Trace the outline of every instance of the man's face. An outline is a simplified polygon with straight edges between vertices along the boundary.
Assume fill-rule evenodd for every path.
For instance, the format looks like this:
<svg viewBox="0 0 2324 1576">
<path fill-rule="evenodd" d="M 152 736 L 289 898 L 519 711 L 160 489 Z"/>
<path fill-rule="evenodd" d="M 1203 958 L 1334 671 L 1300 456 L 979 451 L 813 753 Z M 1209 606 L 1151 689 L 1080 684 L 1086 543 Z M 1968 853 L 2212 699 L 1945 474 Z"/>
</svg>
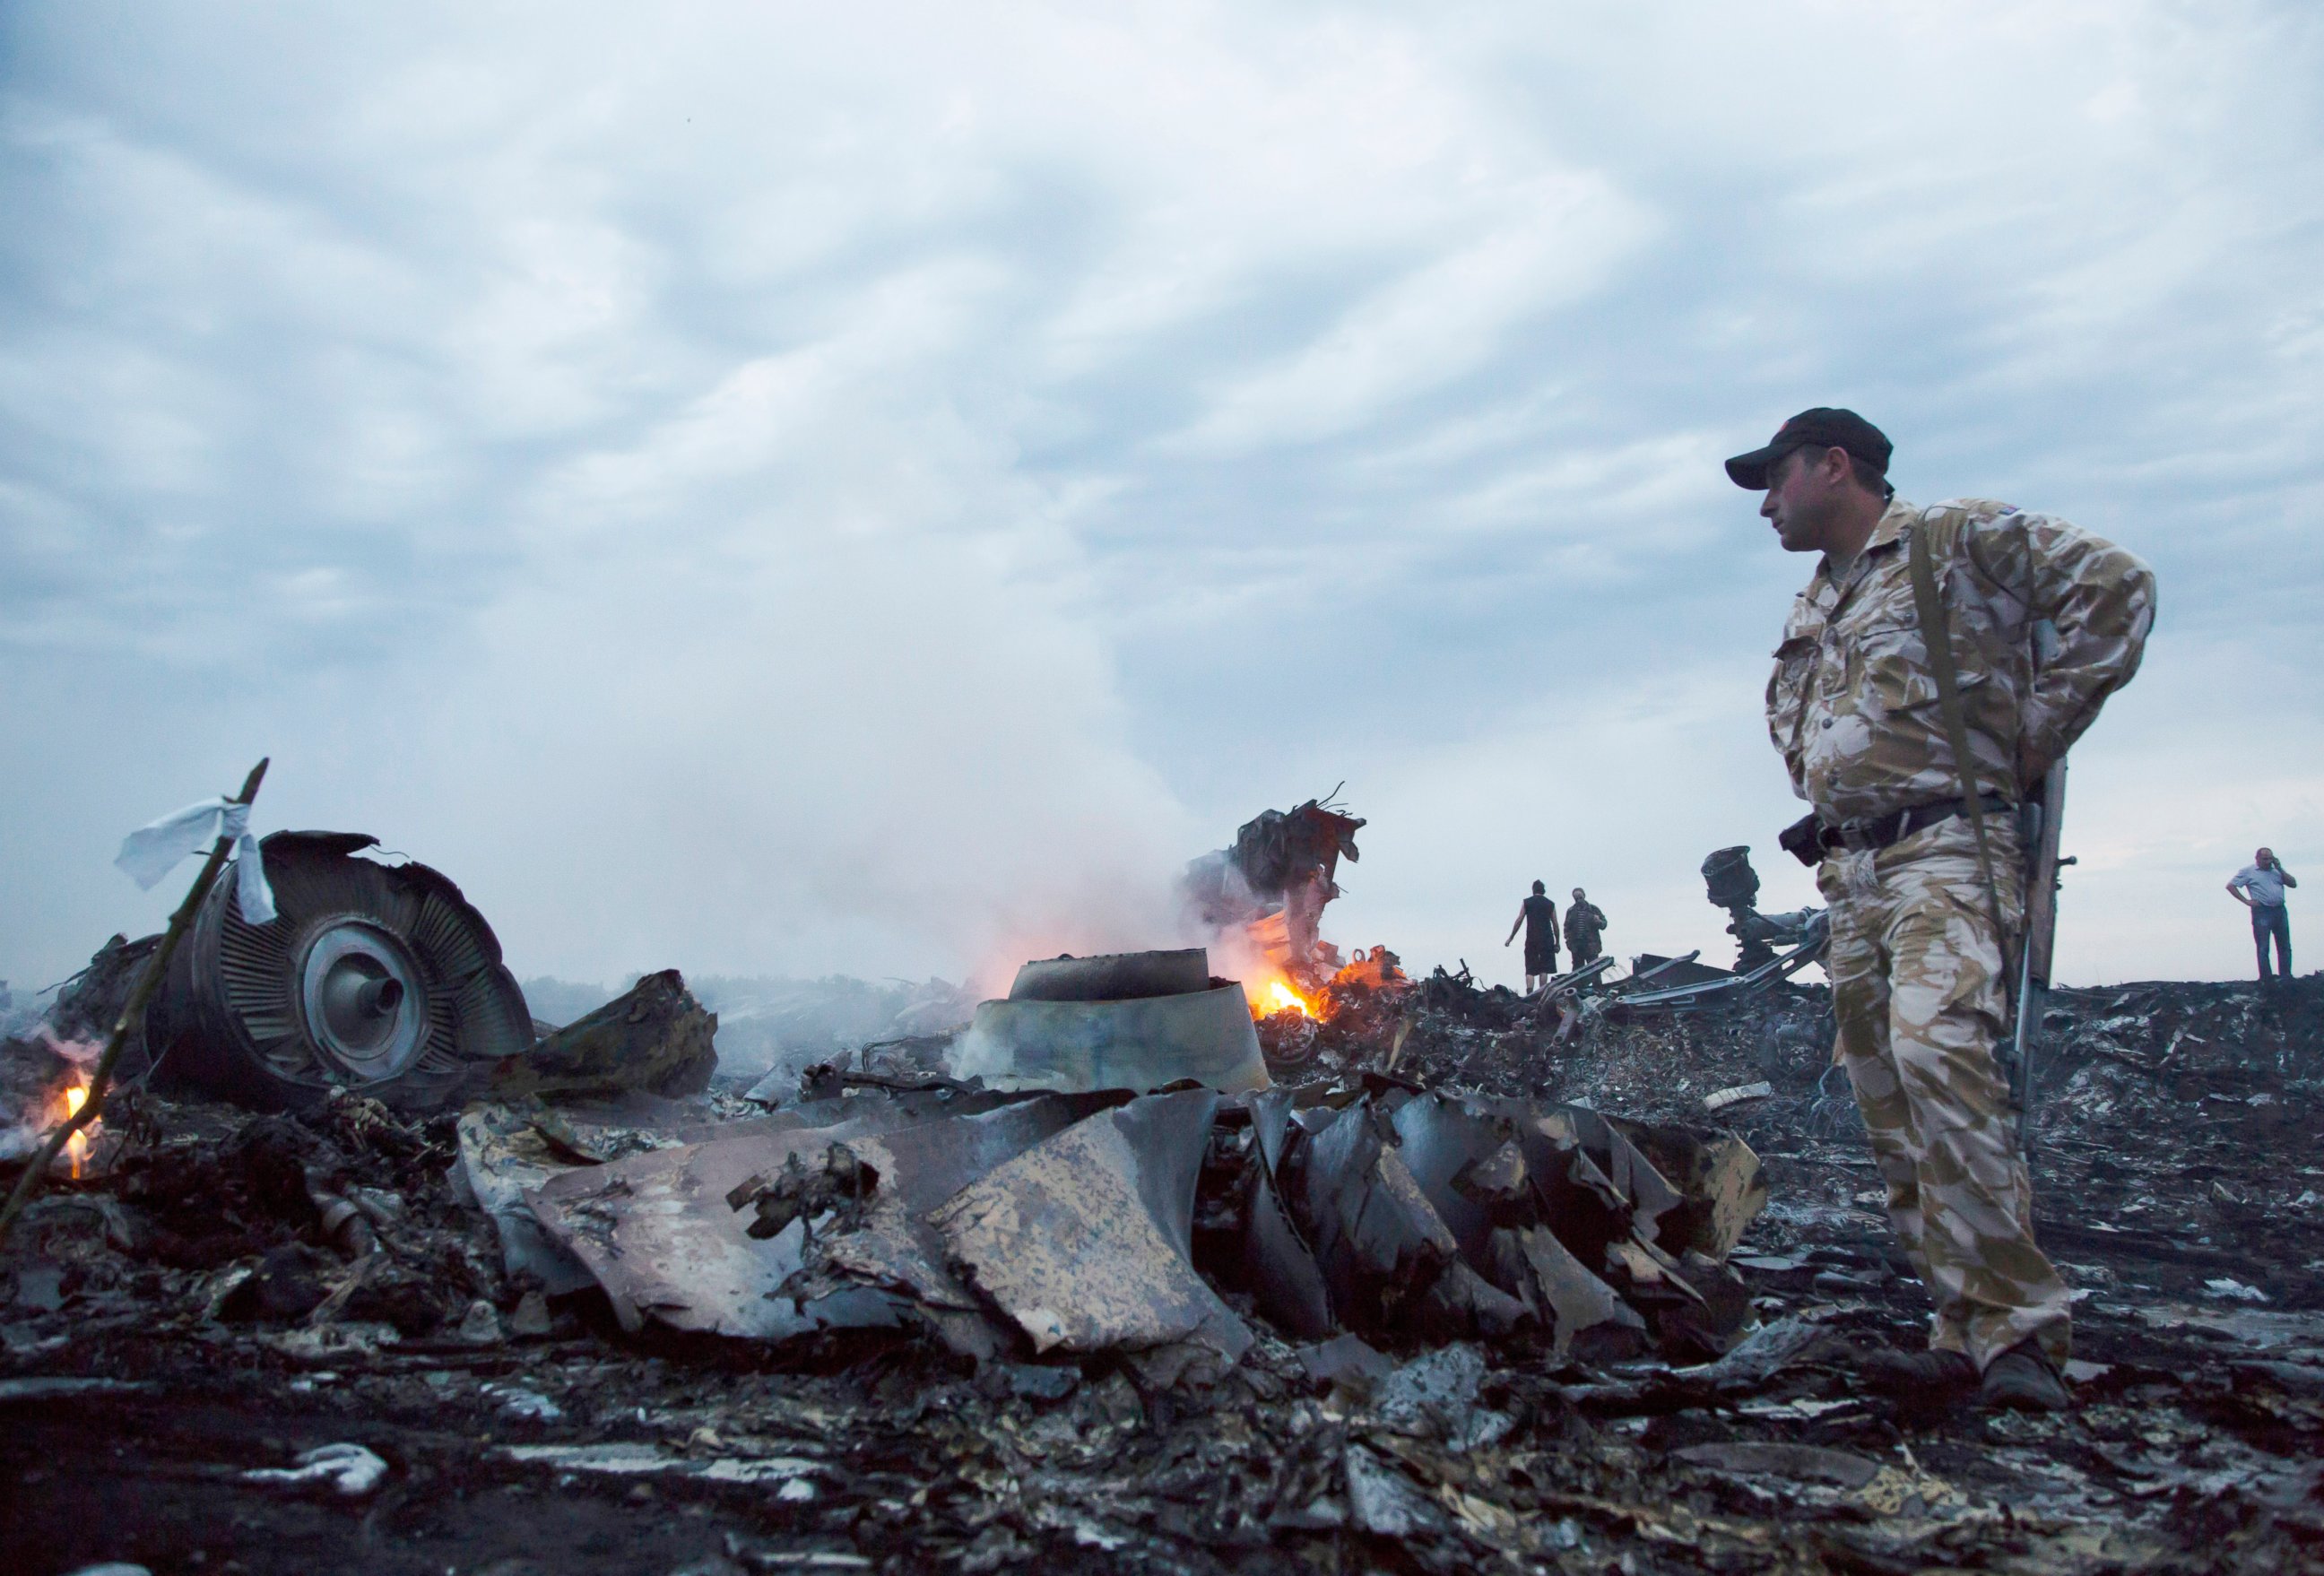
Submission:
<svg viewBox="0 0 2324 1576">
<path fill-rule="evenodd" d="M 1769 471 L 1769 484 L 1759 512 L 1772 523 L 1784 549 L 1793 552 L 1826 551 L 1831 525 L 1837 513 L 1838 488 L 1831 475 L 1832 466 L 1825 463 L 1834 450 L 1812 447 L 1794 450 L 1779 458 Z"/>
<path fill-rule="evenodd" d="M 1578 902 L 1585 900 L 1585 895 L 1582 889 L 1573 889 L 1572 895 L 1572 900 Z"/>
<path fill-rule="evenodd" d="M 2262 867 L 2265 867 L 2273 863 L 2273 856 L 2271 848 L 2262 847 L 2255 851 L 2255 862 Z"/>
</svg>

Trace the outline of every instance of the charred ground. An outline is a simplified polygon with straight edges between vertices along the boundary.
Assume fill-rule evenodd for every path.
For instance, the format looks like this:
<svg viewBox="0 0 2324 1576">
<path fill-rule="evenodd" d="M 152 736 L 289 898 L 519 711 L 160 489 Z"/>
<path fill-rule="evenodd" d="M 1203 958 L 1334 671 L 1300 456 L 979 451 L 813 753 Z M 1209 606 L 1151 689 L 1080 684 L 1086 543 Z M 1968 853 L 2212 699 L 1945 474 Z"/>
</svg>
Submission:
<svg viewBox="0 0 2324 1576">
<path fill-rule="evenodd" d="M 358 1100 L 299 1118 L 158 1101 L 111 1125 L 127 1141 L 100 1181 L 60 1184 L 19 1230 L 3 1264 L 0 1561 L 33 1572 L 124 1558 L 162 1571 L 643 1571 L 826 1569 L 1471 1570 L 2214 1570 L 2318 1568 L 2324 1538 L 2324 1223 L 2315 1140 L 2324 1093 L 2324 981 L 2282 988 L 2161 983 L 2052 993 L 2042 1018 L 2036 1168 L 2043 1240 L 2078 1287 L 2078 1409 L 2058 1418 L 1913 1408 L 1865 1392 L 1843 1344 L 1915 1340 L 1929 1306 L 1891 1245 L 1877 1181 L 1844 1092 L 1818 1088 L 1829 998 L 1791 988 L 1726 1013 L 1597 1020 L 1561 1045 L 1510 994 L 1435 979 L 1396 1009 L 1342 1014 L 1317 1032 L 1313 1076 L 1383 1066 L 1433 1087 L 1560 1100 L 1741 1133 L 1766 1163 L 1771 1200 L 1736 1255 L 1767 1333 L 1705 1369 L 1647 1361 L 1597 1368 L 1477 1346 L 1396 1351 L 1397 1375 L 1322 1384 L 1272 1335 L 1209 1390 L 1151 1389 L 1127 1366 L 964 1365 L 924 1342 L 862 1336 L 784 1348 L 622 1335 L 595 1291 L 549 1300 L 504 1273 L 487 1221 L 452 1195 L 453 1119 L 406 1121 Z M 360 1498 L 252 1482 L 241 1475 L 337 1441 L 361 1443 L 388 1463 L 384 1483 Z M 396 1330 L 394 1344 L 336 1341 L 314 1311 L 352 1232 L 374 1228 L 405 1246 L 339 1297 L 346 1322 Z M 1773 1092 L 1706 1115 L 1704 1095 L 1766 1080 Z M 42 1050 L 15 1046 L 9 1075 L 37 1083 Z"/>
</svg>

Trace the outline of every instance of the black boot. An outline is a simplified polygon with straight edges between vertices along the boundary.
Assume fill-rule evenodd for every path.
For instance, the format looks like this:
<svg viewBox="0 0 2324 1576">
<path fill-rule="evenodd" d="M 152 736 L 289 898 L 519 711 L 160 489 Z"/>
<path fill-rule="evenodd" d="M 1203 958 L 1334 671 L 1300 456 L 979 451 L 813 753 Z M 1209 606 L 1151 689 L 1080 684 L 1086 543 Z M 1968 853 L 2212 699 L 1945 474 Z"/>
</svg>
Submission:
<svg viewBox="0 0 2324 1576">
<path fill-rule="evenodd" d="M 1978 1404 L 1985 1410 L 2011 1409 L 2037 1412 L 2060 1412 L 2070 1407 L 2070 1396 L 2055 1366 L 2031 1339 L 1999 1354 L 1986 1369 L 1980 1384 Z"/>
<path fill-rule="evenodd" d="M 1961 1352 L 1933 1349 L 1905 1352 L 1889 1348 L 1860 1347 L 1856 1350 L 1857 1367 L 1869 1387 L 1877 1392 L 1903 1398 L 1932 1401 L 1949 1399 L 1975 1387 L 1978 1378 L 1973 1362 Z"/>
</svg>

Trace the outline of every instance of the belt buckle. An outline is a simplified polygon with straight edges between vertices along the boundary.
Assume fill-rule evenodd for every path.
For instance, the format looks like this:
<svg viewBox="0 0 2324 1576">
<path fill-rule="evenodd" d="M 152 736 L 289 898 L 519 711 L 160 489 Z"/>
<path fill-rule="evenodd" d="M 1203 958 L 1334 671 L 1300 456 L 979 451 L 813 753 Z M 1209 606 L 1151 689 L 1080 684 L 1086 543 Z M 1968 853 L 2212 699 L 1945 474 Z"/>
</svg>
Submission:
<svg viewBox="0 0 2324 1576">
<path fill-rule="evenodd" d="M 1901 832 L 1902 813 L 1893 813 L 1877 817 L 1840 823 L 1836 829 L 1842 845 L 1854 852 L 1877 852 L 1896 840 L 1896 835 L 1889 834 L 1892 827 Z"/>
</svg>

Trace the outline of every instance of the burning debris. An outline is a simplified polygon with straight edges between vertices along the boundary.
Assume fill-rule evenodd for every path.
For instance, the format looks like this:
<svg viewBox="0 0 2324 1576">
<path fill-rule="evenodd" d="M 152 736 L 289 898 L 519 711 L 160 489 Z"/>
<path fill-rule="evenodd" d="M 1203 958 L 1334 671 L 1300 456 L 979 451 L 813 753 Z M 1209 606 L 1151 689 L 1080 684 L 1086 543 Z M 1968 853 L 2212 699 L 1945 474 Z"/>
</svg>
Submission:
<svg viewBox="0 0 2324 1576">
<path fill-rule="evenodd" d="M 1353 837 L 1367 823 L 1311 798 L 1288 812 L 1268 810 L 1239 828 L 1233 845 L 1192 862 L 1181 885 L 1188 910 L 1212 935 L 1247 935 L 1253 951 L 1286 978 L 1283 995 L 1295 998 L 1293 987 L 1318 984 L 1342 965 L 1337 951 L 1321 939 L 1323 909 L 1341 893 L 1335 880 L 1339 861 L 1360 859 Z M 1268 1010 L 1288 1007 L 1290 1000 L 1268 1000 Z"/>
<path fill-rule="evenodd" d="M 1373 1340 L 1537 1337 L 1560 1351 L 1622 1329 L 1632 1352 L 1653 1341 L 1716 1356 L 1739 1331 L 1747 1304 L 1722 1258 L 1757 1199 L 1748 1149 L 1675 1132 L 1646 1138 L 1684 1168 L 1666 1178 L 1628 1131 L 1591 1111 L 1453 1101 L 1390 1081 L 1271 1090 L 1240 987 L 1212 978 L 1200 949 L 1028 963 L 1006 1001 L 987 1003 L 952 1050 L 950 1073 L 913 1090 L 888 1078 L 713 1128 L 644 1121 L 622 1154 L 575 1123 L 487 1105 L 461 1121 L 468 1185 L 498 1221 L 507 1271 L 570 1278 L 569 1265 L 587 1269 L 629 1330 L 648 1323 L 777 1341 L 842 1329 L 918 1329 L 973 1359 L 1116 1350 L 1151 1374 L 1233 1362 L 1251 1340 L 1221 1288 L 1291 1332 L 1327 1339 L 1345 1324 Z M 1158 1324 L 1121 1309 L 1177 1307 Z M 1004 1242 L 1051 1267 L 1013 1262 Z M 1204 1095 L 1145 1092 L 1190 1085 Z"/>
<path fill-rule="evenodd" d="M 1030 962 L 1019 970 L 1007 999 L 981 1003 L 951 1058 L 958 1076 L 981 1078 L 996 1087 L 1084 1092 L 1103 1089 L 1152 1090 L 1185 1078 L 1231 1092 L 1266 1086 L 1268 1080 L 1250 1006 L 1240 982 L 1211 976 L 1205 951 L 1194 949 Z"/>
<path fill-rule="evenodd" d="M 2324 1542 L 2324 1232 L 2310 1144 L 2324 1098 L 2324 992 L 2186 985 L 2052 994 L 2039 1020 L 2042 1234 L 2081 1288 L 2078 1410 L 2063 1416 L 1972 1416 L 1869 1384 L 1861 1352 L 1914 1344 L 1928 1303 L 1894 1249 L 1852 1099 L 1825 1086 L 1830 993 L 1790 982 L 1784 966 L 1814 946 L 1813 916 L 1757 916 L 1734 850 L 1705 879 L 1771 957 L 1733 972 L 1647 963 L 1609 985 L 1604 959 L 1528 999 L 1439 969 L 1416 981 L 1385 947 L 1342 962 L 1320 937 L 1247 981 L 1214 979 L 1203 950 L 1037 961 L 958 1031 L 912 1033 L 803 1070 L 720 1078 L 716 1018 L 667 972 L 540 1039 L 508 1006 L 491 932 L 435 873 L 306 834 L 266 843 L 284 938 L 262 980 L 242 915 L 217 899 L 140 1040 L 141 1064 L 216 1074 L 132 1081 L 0 1249 L 0 1449 L 16 1488 L 0 1552 L 26 1569 L 119 1557 L 246 1570 L 343 1565 L 374 1535 L 428 1568 L 652 1570 L 1339 1569 L 2188 1569 L 2316 1567 Z M 52 1130 L 154 948 L 115 938 L 34 1033 L 0 1053 L 0 1089 L 28 1133 Z M 290 1032 L 266 1035 L 256 979 Z"/>
<path fill-rule="evenodd" d="M 1862 1140 L 1825 1119 L 1812 1058 L 1785 1049 L 1732 1135 L 1703 1125 L 1705 1097 L 1761 1079 L 1770 1048 L 1829 1012 L 1823 991 L 1783 985 L 1720 1010 L 1601 1020 L 1562 1047 L 1524 1000 L 1437 977 L 1319 1019 L 1318 1081 L 1232 1094 L 976 1091 L 942 1071 L 941 1046 L 813 1078 L 774 1109 L 725 1094 L 531 1094 L 414 1120 L 351 1093 L 290 1116 L 153 1099 L 157 1137 L 34 1206 L 1 1264 L 15 1509 L 0 1547 L 32 1568 L 199 1548 L 261 1570 L 283 1515 L 368 1516 L 417 1558 L 476 1569 L 601 1535 L 597 1567 L 671 1571 L 714 1555 L 742 1568 L 963 1568 L 1098 1556 L 1111 1568 L 1470 1568 L 1491 1559 L 1582 1568 L 2311 1568 L 2324 1535 L 2311 1463 L 2324 1439 L 2324 1235 L 2306 1143 L 2324 1099 L 2324 993 L 2182 985 L 2057 993 L 2042 1033 L 2057 1093 L 2042 1118 L 2045 1235 L 2084 1287 L 2079 1409 L 2063 1418 L 1975 1418 L 1868 1389 L 1850 1349 L 1909 1341 L 1927 1304 L 1893 1253 Z M 558 1260 L 513 1253 L 487 1195 L 520 1160 L 533 1170 L 512 1194 Z M 307 1469 L 368 1451 L 385 1476 L 357 1498 Z M 137 1496 L 134 1520 L 109 1528 L 83 1513 L 88 1484 Z"/>
</svg>

